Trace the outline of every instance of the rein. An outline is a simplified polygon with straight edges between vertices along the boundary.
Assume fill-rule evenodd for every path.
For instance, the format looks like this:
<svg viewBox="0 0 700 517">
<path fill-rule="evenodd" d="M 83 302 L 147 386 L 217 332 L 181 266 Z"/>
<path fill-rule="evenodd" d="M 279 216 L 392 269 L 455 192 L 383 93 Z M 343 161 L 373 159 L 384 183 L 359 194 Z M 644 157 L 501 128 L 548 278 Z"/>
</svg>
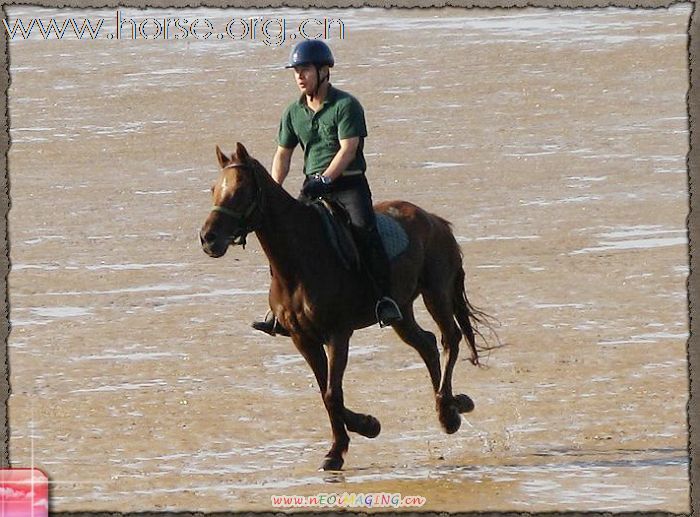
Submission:
<svg viewBox="0 0 700 517">
<path fill-rule="evenodd" d="M 256 197 L 247 209 L 243 211 L 236 210 L 220 205 L 214 205 L 211 211 L 220 213 L 234 220 L 235 224 L 242 229 L 235 234 L 229 237 L 232 244 L 236 245 L 240 245 L 245 249 L 247 235 L 257 229 L 257 225 L 253 224 L 251 218 L 256 209 L 262 214 L 263 208 L 263 199 L 262 190 L 258 182 L 255 172 L 251 170 L 254 186 L 255 184 Z M 244 164 L 228 164 L 224 169 L 230 168 L 247 167 Z"/>
</svg>

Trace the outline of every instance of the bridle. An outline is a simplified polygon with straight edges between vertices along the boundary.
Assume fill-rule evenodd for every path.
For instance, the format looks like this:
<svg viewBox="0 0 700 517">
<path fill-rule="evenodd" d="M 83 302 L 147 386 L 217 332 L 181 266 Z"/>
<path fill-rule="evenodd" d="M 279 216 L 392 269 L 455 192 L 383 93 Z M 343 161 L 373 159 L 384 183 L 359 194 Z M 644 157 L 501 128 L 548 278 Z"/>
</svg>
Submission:
<svg viewBox="0 0 700 517">
<path fill-rule="evenodd" d="M 214 205 L 211 211 L 220 213 L 234 220 L 235 225 L 241 229 L 233 235 L 228 237 L 229 242 L 234 245 L 241 245 L 245 249 L 247 235 L 252 232 L 258 229 L 260 217 L 257 217 L 258 221 L 254 222 L 252 216 L 257 210 L 259 216 L 263 215 L 264 201 L 264 197 L 255 172 L 247 165 L 234 163 L 226 166 L 222 169 L 237 168 L 248 168 L 251 174 L 256 194 L 254 199 L 250 205 L 244 210 L 236 210 L 220 205 Z"/>
</svg>

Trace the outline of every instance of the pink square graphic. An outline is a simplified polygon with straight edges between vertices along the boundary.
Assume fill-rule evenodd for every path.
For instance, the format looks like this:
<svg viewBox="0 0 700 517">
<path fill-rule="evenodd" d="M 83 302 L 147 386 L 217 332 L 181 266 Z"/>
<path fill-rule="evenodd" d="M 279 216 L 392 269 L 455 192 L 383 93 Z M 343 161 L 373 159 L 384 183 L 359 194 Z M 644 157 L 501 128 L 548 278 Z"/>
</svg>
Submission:
<svg viewBox="0 0 700 517">
<path fill-rule="evenodd" d="M 0 517 L 48 517 L 48 478 L 40 469 L 18 468 L 16 469 L 0 469 Z"/>
</svg>

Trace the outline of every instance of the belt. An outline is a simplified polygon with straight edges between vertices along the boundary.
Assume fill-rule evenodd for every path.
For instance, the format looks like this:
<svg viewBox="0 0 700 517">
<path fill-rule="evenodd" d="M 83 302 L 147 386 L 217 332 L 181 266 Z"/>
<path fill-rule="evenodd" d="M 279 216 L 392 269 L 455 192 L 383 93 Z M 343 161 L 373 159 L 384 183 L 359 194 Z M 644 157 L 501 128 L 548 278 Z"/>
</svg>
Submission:
<svg viewBox="0 0 700 517">
<path fill-rule="evenodd" d="M 346 170 L 342 172 L 338 179 L 341 177 L 346 177 L 359 176 L 365 174 L 365 171 L 361 170 L 357 169 L 359 170 Z M 310 178 L 314 176 L 316 175 L 309 175 L 305 174 L 306 178 Z"/>
</svg>

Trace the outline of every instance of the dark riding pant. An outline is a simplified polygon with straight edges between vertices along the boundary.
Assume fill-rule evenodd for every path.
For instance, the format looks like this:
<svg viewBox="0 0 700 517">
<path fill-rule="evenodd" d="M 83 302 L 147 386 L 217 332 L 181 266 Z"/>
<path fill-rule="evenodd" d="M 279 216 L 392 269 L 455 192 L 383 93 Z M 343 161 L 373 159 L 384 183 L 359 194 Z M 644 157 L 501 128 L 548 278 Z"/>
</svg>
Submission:
<svg viewBox="0 0 700 517">
<path fill-rule="evenodd" d="M 337 178 L 331 185 L 332 190 L 323 198 L 340 203 L 348 213 L 358 245 L 368 273 L 375 289 L 377 298 L 385 296 L 391 297 L 391 289 L 390 263 L 377 228 L 371 193 L 366 177 L 362 174 L 360 175 Z M 306 203 L 313 201 L 300 193 L 299 200 Z"/>
</svg>

